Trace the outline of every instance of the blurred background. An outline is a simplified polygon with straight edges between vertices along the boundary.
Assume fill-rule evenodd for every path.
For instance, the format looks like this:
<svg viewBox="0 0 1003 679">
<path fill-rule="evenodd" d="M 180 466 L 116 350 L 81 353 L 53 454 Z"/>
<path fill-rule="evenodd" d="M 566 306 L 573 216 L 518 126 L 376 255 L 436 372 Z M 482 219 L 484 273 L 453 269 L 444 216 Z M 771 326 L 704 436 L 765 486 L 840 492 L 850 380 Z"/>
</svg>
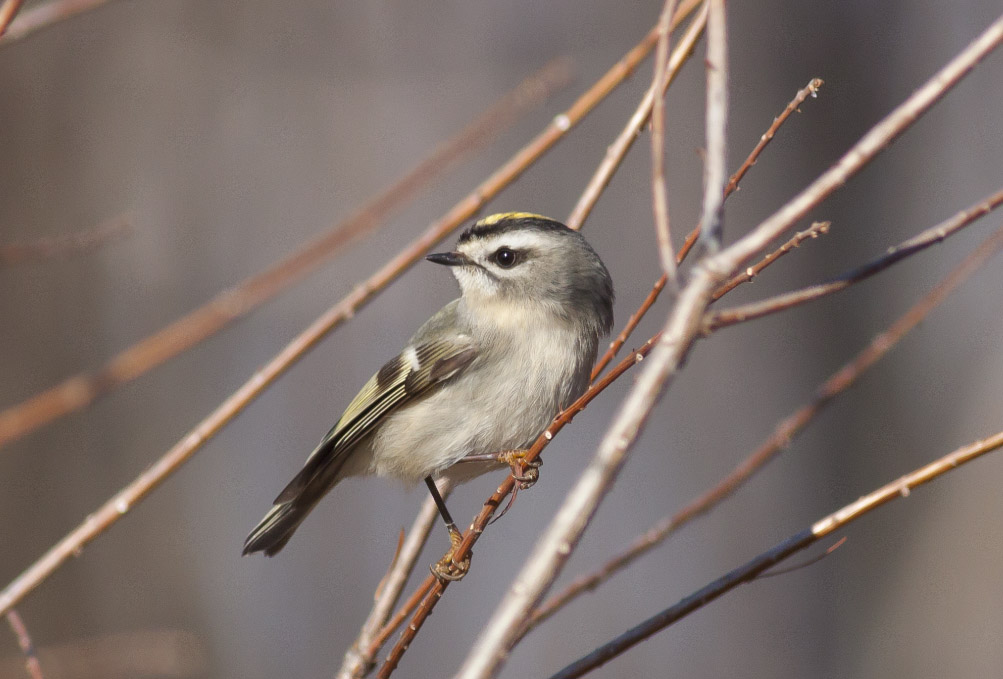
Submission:
<svg viewBox="0 0 1003 679">
<path fill-rule="evenodd" d="M 167 449 L 315 318 L 487 176 L 639 40 L 656 20 L 662 4 L 587 0 L 540 2 L 115 1 L 0 48 L 0 244 L 82 231 L 128 211 L 134 233 L 70 259 L 0 268 L 0 409 L 109 358 L 346 217 L 548 59 L 565 54 L 574 60 L 576 80 L 362 242 L 245 320 L 95 404 L 0 449 L 0 581 L 8 582 Z M 241 541 L 361 385 L 457 289 L 448 272 L 420 263 L 309 354 L 167 482 L 18 606 L 51 677 L 331 677 L 369 610 L 373 591 L 426 492 L 372 479 L 344 482 L 320 506 L 276 559 L 240 558 Z M 594 673 L 601 677 L 677 676 L 824 677 L 983 677 L 1003 675 L 1003 459 L 997 453 L 850 526 L 847 544 L 817 565 L 742 587 Z M 841 505 L 962 444 L 999 430 L 1003 413 L 1003 260 L 996 259 L 953 296 L 739 493 L 596 592 L 582 597 L 516 647 L 503 673 L 508 677 L 544 676 Z M 852 290 L 795 311 L 721 332 L 699 345 L 656 413 L 558 585 L 595 566 L 722 477 L 828 376 L 919 297 L 1001 222 L 994 217 Z M 817 76 L 826 84 L 785 126 L 726 208 L 726 235 L 742 234 L 792 196 L 997 17 L 997 0 L 730 2 L 730 168 L 737 166 L 798 89 Z M 993 54 L 886 153 L 809 216 L 833 221 L 832 229 L 729 297 L 729 305 L 824 279 L 864 261 L 998 189 L 1003 178 L 1003 54 Z M 478 544 L 470 576 L 449 591 L 397 670 L 400 677 L 451 676 L 600 438 L 632 380 L 627 377 L 605 393 L 548 447 L 542 478 Z M 616 282 L 618 326 L 634 310 L 659 274 L 652 229 L 649 142 L 645 133 L 584 228 Z M 634 78 L 484 211 L 527 210 L 563 218 L 651 79 L 650 61 Z M 694 225 L 700 202 L 704 101 L 701 45 L 668 97 L 670 210 L 677 236 Z M 465 525 L 504 473 L 467 483 L 449 503 Z M 23 676 L 15 638 L 0 630 L 0 676 Z M 660 325 L 668 308 L 662 300 L 631 342 L 637 345 Z M 441 556 L 446 538 L 437 527 L 417 570 Z"/>
</svg>

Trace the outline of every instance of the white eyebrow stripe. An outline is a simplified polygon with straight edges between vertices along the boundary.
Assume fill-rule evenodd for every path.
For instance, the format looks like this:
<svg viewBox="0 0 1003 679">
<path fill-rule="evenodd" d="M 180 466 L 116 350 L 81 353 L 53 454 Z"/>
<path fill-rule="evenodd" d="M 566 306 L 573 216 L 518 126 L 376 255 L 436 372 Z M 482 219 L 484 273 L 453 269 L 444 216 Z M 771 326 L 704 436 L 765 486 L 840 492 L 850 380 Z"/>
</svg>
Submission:
<svg viewBox="0 0 1003 679">
<path fill-rule="evenodd" d="M 483 252 L 494 252 L 498 247 L 506 246 L 515 250 L 527 249 L 547 245 L 550 239 L 545 234 L 530 230 L 526 231 L 516 231 L 494 235 L 479 239 L 473 240 L 464 245 L 473 246 Z"/>
</svg>

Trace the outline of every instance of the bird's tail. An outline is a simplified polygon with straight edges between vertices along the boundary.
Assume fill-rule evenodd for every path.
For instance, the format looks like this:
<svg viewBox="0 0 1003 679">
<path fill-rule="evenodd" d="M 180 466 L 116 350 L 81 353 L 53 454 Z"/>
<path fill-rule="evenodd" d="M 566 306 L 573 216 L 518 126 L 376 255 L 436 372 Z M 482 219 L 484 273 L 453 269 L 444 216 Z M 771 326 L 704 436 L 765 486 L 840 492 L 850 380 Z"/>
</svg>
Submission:
<svg viewBox="0 0 1003 679">
<path fill-rule="evenodd" d="M 249 534 L 245 540 L 242 554 L 246 555 L 257 552 L 262 551 L 268 556 L 275 556 L 285 545 L 313 507 L 313 503 L 306 503 L 296 500 L 275 505 Z"/>
</svg>

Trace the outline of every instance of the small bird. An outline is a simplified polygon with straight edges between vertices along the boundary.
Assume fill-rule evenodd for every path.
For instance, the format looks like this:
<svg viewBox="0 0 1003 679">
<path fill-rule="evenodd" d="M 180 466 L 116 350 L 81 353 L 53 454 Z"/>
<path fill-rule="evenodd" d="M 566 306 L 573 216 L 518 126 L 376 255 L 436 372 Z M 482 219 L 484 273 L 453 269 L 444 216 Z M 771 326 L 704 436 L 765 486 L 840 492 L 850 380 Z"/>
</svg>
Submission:
<svg viewBox="0 0 1003 679">
<path fill-rule="evenodd" d="M 391 476 L 412 485 L 424 479 L 450 532 L 451 549 L 431 570 L 446 580 L 462 577 L 470 563 L 453 563 L 452 555 L 461 538 L 434 481 L 445 477 L 456 484 L 507 464 L 525 484 L 535 481 L 537 470 L 523 463 L 525 452 L 558 412 L 586 391 L 600 340 L 612 329 L 614 292 L 610 275 L 598 255 L 579 233 L 552 219 L 529 213 L 502 213 L 481 219 L 461 234 L 455 251 L 427 255 L 426 260 L 450 267 L 462 293 L 423 324 L 400 354 L 389 361 L 368 381 L 306 461 L 304 467 L 278 495 L 271 510 L 245 539 L 243 554 L 262 551 L 269 557 L 279 552 L 319 500 L 343 478 L 359 475 Z"/>
</svg>

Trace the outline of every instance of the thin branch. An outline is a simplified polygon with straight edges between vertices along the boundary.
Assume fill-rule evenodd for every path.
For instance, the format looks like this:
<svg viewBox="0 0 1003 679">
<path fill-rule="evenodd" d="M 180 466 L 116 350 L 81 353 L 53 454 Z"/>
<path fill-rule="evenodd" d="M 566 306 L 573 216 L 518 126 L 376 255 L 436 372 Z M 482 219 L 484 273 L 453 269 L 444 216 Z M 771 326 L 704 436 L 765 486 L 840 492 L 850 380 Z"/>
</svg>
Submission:
<svg viewBox="0 0 1003 679">
<path fill-rule="evenodd" d="M 0 266 L 11 266 L 72 257 L 92 251 L 113 241 L 131 234 L 133 227 L 128 215 L 121 215 L 90 228 L 78 232 L 58 236 L 41 238 L 30 242 L 0 244 Z"/>
<path fill-rule="evenodd" d="M 216 295 L 213 299 L 113 357 L 95 371 L 80 373 L 0 413 L 0 447 L 5 445 L 63 416 L 81 409 L 115 389 L 133 380 L 213 335 L 254 310 L 326 263 L 345 247 L 384 224 L 387 218 L 469 154 L 485 145 L 528 110 L 540 103 L 570 80 L 570 65 L 566 59 L 555 59 L 525 80 L 457 134 L 435 150 L 399 180 L 345 220 L 313 239 L 269 268 Z"/>
<path fill-rule="evenodd" d="M 372 666 L 380 645 L 373 646 L 383 626 L 388 619 L 411 573 L 432 528 L 437 522 L 439 517 L 437 507 L 429 496 L 424 502 L 406 538 L 389 571 L 382 581 L 373 607 L 356 640 L 345 654 L 337 679 L 351 679 L 364 676 Z M 448 497 L 449 489 L 444 482 L 439 482 L 439 490 L 444 499 Z"/>
<path fill-rule="evenodd" d="M 878 489 L 818 521 L 810 527 L 792 536 L 748 562 L 683 599 L 673 606 L 655 615 L 554 674 L 550 679 L 575 679 L 602 665 L 642 641 L 716 599 L 741 584 L 752 580 L 774 565 L 875 509 L 898 498 L 908 497 L 912 490 L 988 453 L 1003 447 L 1003 431 L 961 448 Z"/>
<path fill-rule="evenodd" d="M 530 554 L 462 665 L 459 676 L 465 679 L 489 677 L 498 671 L 529 615 L 560 572 L 616 478 L 655 404 L 673 381 L 699 333 L 702 317 L 711 301 L 712 292 L 760 250 L 855 173 L 905 129 L 1003 39 L 1002 17 L 928 83 L 862 138 L 840 161 L 777 213 L 728 248 L 698 263 L 692 271 L 688 285 L 682 290 L 666 322 L 663 333 L 590 462 Z"/>
<path fill-rule="evenodd" d="M 742 284 L 750 282 L 767 267 L 771 265 L 776 259 L 799 247 L 805 240 L 814 239 L 821 235 L 828 233 L 831 222 L 815 222 L 805 231 L 798 232 L 789 240 L 776 250 L 763 257 L 756 265 L 748 267 L 745 271 L 732 277 L 729 281 L 715 291 L 711 299 L 715 301 Z"/>
<path fill-rule="evenodd" d="M 800 305 L 843 290 L 888 268 L 900 261 L 948 238 L 998 207 L 1003 201 L 1003 187 L 981 201 L 963 210 L 946 220 L 887 250 L 885 254 L 867 263 L 826 282 L 757 302 L 707 314 L 704 325 L 704 332 L 709 333 L 730 325 L 755 319 Z"/>
<path fill-rule="evenodd" d="M 5 46 L 30 34 L 65 19 L 106 4 L 109 0 L 52 0 L 32 7 L 21 13 L 17 21 L 12 24 L 9 31 L 0 39 L 0 47 Z"/>
<path fill-rule="evenodd" d="M 739 188 L 739 183 L 750 168 L 755 165 L 762 152 L 775 135 L 779 128 L 788 118 L 810 96 L 814 96 L 822 83 L 821 79 L 815 78 L 795 96 L 782 113 L 776 118 L 737 171 L 730 179 L 724 190 L 726 199 Z M 656 282 L 648 296 L 635 314 L 631 316 L 624 329 L 598 361 L 592 372 L 592 380 L 596 378 L 614 357 L 629 337 L 641 319 L 657 298 L 667 282 L 667 276 L 663 275 Z M 688 254 L 699 236 L 701 227 L 699 223 L 688 236 L 676 256 L 677 264 L 682 262 Z"/>
<path fill-rule="evenodd" d="M 444 237 L 472 216 L 556 143 L 620 83 L 630 75 L 654 45 L 655 36 L 654 30 L 562 114 L 558 115 L 541 133 L 444 215 L 369 278 L 317 319 L 236 391 L 137 478 L 113 496 L 76 528 L 58 542 L 0 593 L 0 613 L 5 613 L 92 540 L 109 528 L 191 457 L 200 447 L 245 408 L 275 380 L 334 328 L 355 314 L 361 307 Z"/>
<path fill-rule="evenodd" d="M 652 86 L 648 89 L 631 118 L 613 143 L 609 146 L 603 159 L 584 190 L 566 222 L 569 227 L 577 230 L 581 228 L 588 216 L 650 116 L 655 98 L 656 87 Z M 666 77 L 665 87 L 670 86 L 679 70 L 691 54 L 706 25 L 707 17 L 707 7 L 704 3 L 698 15 L 692 21 L 669 60 Z M 683 2 L 676 12 L 676 17 L 673 22 L 673 29 L 701 2 L 695 1 Z M 657 36 L 657 26 L 651 33 Z"/>
<path fill-rule="evenodd" d="M 6 612 L 6 617 L 9 624 L 17 639 L 20 648 L 25 657 L 25 665 L 28 675 L 33 679 L 45 679 L 37 656 L 35 647 L 27 628 L 19 614 L 14 608 Z"/>
<path fill-rule="evenodd" d="M 727 171 L 727 152 L 726 137 L 728 106 L 728 82 L 726 9 L 725 0 L 708 0 L 709 13 L 707 26 L 706 97 L 706 157 L 702 214 L 700 221 L 702 225 L 701 240 L 713 253 L 720 247 L 722 235 L 722 219 Z"/>
<path fill-rule="evenodd" d="M 5 0 L 0 7 L 0 38 L 6 33 L 7 29 L 11 22 L 17 14 L 23 4 L 23 0 Z"/>
<path fill-rule="evenodd" d="M 873 338 L 867 346 L 818 387 L 813 400 L 779 423 L 769 437 L 716 485 L 671 516 L 664 518 L 641 535 L 622 552 L 611 559 L 596 571 L 579 577 L 535 610 L 523 634 L 547 619 L 580 594 L 595 589 L 617 572 L 627 567 L 695 518 L 705 514 L 735 492 L 757 472 L 787 447 L 794 439 L 834 398 L 848 389 L 870 368 L 886 354 L 952 292 L 1003 243 L 1003 227 L 888 328 Z"/>
<path fill-rule="evenodd" d="M 648 355 L 658 338 L 657 334 L 631 355 L 625 358 L 599 380 L 593 383 L 583 395 L 554 419 L 550 425 L 537 439 L 526 453 L 525 462 L 532 462 L 558 433 L 565 426 L 598 395 L 631 367 L 641 361 Z M 421 601 L 410 624 L 404 629 L 400 638 L 390 653 L 379 673 L 380 679 L 387 679 L 396 668 L 406 650 L 430 614 L 450 582 L 430 576 L 423 583 L 418 591 L 422 593 Z M 454 561 L 461 561 L 468 555 L 498 509 L 515 486 L 515 481 L 510 474 L 486 502 L 465 533 L 453 556 Z M 388 638 L 404 618 L 396 616 L 380 635 Z M 407 605 L 402 609 L 409 610 Z"/>
<path fill-rule="evenodd" d="M 663 271 L 676 287 L 676 262 L 672 244 L 667 189 L 665 177 L 665 95 L 655 96 L 651 116 L 652 189 L 655 230 Z M 671 23 L 677 0 L 666 0 L 658 24 L 659 39 L 656 51 L 655 66 L 652 87 L 655 92 L 665 92 L 667 85 L 667 62 L 669 54 Z"/>
</svg>

